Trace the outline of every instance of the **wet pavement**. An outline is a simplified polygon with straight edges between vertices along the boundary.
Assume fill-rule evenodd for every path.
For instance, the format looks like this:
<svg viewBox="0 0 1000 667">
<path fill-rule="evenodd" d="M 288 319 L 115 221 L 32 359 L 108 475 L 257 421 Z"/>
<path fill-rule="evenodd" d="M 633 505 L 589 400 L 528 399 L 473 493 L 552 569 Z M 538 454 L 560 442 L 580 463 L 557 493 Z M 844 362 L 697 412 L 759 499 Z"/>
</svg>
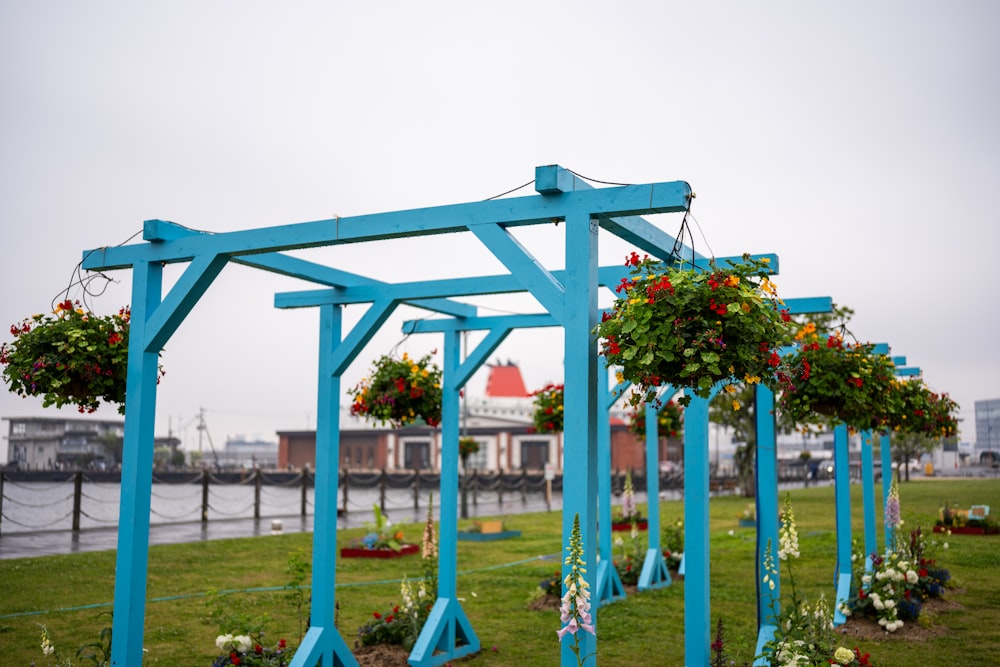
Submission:
<svg viewBox="0 0 1000 667">
<path fill-rule="evenodd" d="M 149 545 L 186 543 L 222 539 L 267 536 L 278 533 L 312 532 L 313 515 L 304 516 L 296 515 L 264 518 L 214 519 L 207 522 L 155 523 L 150 526 Z M 77 531 L 63 530 L 20 532 L 5 532 L 0 535 L 0 559 L 26 558 L 60 554 L 66 554 L 117 549 L 118 527 L 101 527 Z M 468 508 L 470 518 L 508 515 L 529 512 L 544 511 L 548 508 L 544 500 L 529 498 L 525 503 L 519 500 L 502 504 L 481 502 Z M 387 513 L 393 521 L 412 523 L 423 522 L 426 518 L 426 508 L 414 509 L 394 509 Z M 342 514 L 338 519 L 338 528 L 360 527 L 373 519 L 370 511 Z M 554 497 L 551 511 L 561 511 L 561 497 Z M 637 494 L 637 500 L 644 500 Z"/>
</svg>

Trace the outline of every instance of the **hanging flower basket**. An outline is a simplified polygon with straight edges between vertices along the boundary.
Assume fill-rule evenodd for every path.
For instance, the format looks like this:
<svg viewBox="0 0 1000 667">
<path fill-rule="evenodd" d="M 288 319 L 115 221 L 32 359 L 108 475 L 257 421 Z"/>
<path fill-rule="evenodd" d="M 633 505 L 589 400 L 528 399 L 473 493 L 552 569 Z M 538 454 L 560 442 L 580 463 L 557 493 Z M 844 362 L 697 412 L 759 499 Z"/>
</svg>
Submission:
<svg viewBox="0 0 1000 667">
<path fill-rule="evenodd" d="M 627 260 L 632 276 L 623 280 L 616 290 L 619 295 L 610 311 L 605 313 L 594 332 L 603 339 L 602 352 L 609 364 L 621 367 L 620 380 L 630 380 L 639 390 L 631 395 L 632 406 L 653 398 L 657 388 L 663 384 L 692 389 L 696 395 L 707 399 L 714 384 L 732 379 L 752 384 L 760 382 L 775 387 L 774 372 L 781 360 L 776 351 L 788 337 L 790 317 L 777 298 L 775 288 L 768 278 L 768 262 L 744 255 L 741 262 L 724 268 L 713 265 L 710 271 L 673 268 L 647 257 L 640 259 L 634 251 Z M 691 398 L 683 395 L 678 401 L 685 406 Z"/>
<path fill-rule="evenodd" d="M 412 360 L 405 352 L 399 360 L 385 354 L 376 361 L 369 376 L 348 392 L 353 398 L 350 414 L 359 415 L 382 424 L 388 423 L 397 428 L 411 424 L 420 418 L 433 428 L 441 422 L 442 376 L 441 369 L 431 362 L 431 356 L 427 355 L 418 360 Z"/>
<path fill-rule="evenodd" d="M 557 433 L 564 431 L 564 384 L 550 384 L 530 395 L 534 396 L 534 411 L 533 420 L 535 432 L 544 434 Z"/>
<path fill-rule="evenodd" d="M 658 429 L 658 435 L 663 437 L 678 438 L 682 437 L 683 431 L 683 408 L 675 400 L 671 400 L 659 410 L 657 417 Z M 642 406 L 628 412 L 628 427 L 630 432 L 639 437 L 646 438 L 646 410 Z"/>
<path fill-rule="evenodd" d="M 950 437 L 956 435 L 958 423 L 957 413 L 960 406 L 946 394 L 938 394 L 931 391 L 921 379 L 913 378 L 908 380 L 898 382 L 896 388 L 899 399 L 897 405 L 898 411 L 890 417 L 889 425 L 895 430 L 907 433 L 923 434 L 935 437 Z"/>
<path fill-rule="evenodd" d="M 887 355 L 874 353 L 874 345 L 869 343 L 845 344 L 842 335 L 836 333 L 822 340 L 809 323 L 795 336 L 800 342 L 795 352 L 785 358 L 789 371 L 778 373 L 785 385 L 779 402 L 782 412 L 796 424 L 815 424 L 833 427 L 841 423 L 859 431 L 889 425 L 894 414 L 898 414 L 901 402 L 897 388 L 894 365 Z"/>
<path fill-rule="evenodd" d="M 11 391 L 22 396 L 43 396 L 43 406 L 77 405 L 79 412 L 95 413 L 101 401 L 118 404 L 120 413 L 124 413 L 130 313 L 129 308 L 122 308 L 116 315 L 98 316 L 83 309 L 78 302 L 67 300 L 58 304 L 53 314 L 32 316 L 10 327 L 14 342 L 0 344 L 0 362 L 3 366 L 3 379 Z"/>
</svg>

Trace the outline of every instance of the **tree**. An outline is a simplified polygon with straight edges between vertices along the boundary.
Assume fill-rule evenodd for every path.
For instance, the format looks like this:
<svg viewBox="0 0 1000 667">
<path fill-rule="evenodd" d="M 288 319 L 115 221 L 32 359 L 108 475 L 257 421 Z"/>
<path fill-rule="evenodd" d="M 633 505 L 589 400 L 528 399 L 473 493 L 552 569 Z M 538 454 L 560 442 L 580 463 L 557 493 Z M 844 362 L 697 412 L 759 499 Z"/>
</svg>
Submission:
<svg viewBox="0 0 1000 667">
<path fill-rule="evenodd" d="M 755 486 L 756 438 L 756 413 L 755 386 L 739 383 L 731 385 L 719 393 L 711 402 L 709 408 L 709 417 L 710 421 L 730 429 L 734 440 L 743 443 L 737 447 L 734 453 L 734 461 L 743 495 L 749 497 L 754 496 Z M 782 420 L 779 413 L 776 425 L 776 433 L 790 433 L 795 429 L 795 425 Z"/>
<path fill-rule="evenodd" d="M 920 458 L 924 454 L 930 454 L 945 442 L 940 438 L 924 434 L 904 433 L 903 432 L 892 434 L 890 444 L 892 461 L 897 464 L 897 480 L 909 482 L 909 461 Z M 886 444 L 886 440 L 882 439 L 882 444 Z"/>
</svg>

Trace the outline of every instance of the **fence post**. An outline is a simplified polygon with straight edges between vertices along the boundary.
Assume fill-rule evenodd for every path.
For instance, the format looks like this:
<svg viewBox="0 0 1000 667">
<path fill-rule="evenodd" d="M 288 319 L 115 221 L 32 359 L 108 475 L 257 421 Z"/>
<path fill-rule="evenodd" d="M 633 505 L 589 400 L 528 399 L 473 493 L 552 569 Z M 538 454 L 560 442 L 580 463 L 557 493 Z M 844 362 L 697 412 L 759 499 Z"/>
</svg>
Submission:
<svg viewBox="0 0 1000 667">
<path fill-rule="evenodd" d="M 521 478 L 521 490 L 522 504 L 527 504 L 527 469 L 523 467 Z"/>
<path fill-rule="evenodd" d="M 379 485 L 380 489 L 380 508 L 383 513 L 385 512 L 386 498 L 386 494 L 387 474 L 384 467 L 381 471 L 380 481 Z"/>
<path fill-rule="evenodd" d="M 415 471 L 413 489 L 414 512 L 419 511 L 420 479 L 420 471 L 419 469 Z"/>
<path fill-rule="evenodd" d="M 345 516 L 348 511 L 348 495 L 349 477 L 347 471 L 340 471 L 340 478 L 342 486 L 342 499 L 343 507 L 342 511 Z"/>
<path fill-rule="evenodd" d="M 5 474 L 4 470 L 0 469 L 0 528 L 2 528 L 2 514 L 4 494 L 4 488 Z M 2 535 L 2 530 L 0 530 L 0 535 Z"/>
<path fill-rule="evenodd" d="M 478 497 L 479 475 L 479 469 L 473 469 L 472 475 L 470 480 L 471 484 L 473 506 L 476 507 L 478 506 Z"/>
<path fill-rule="evenodd" d="M 81 471 L 76 471 L 73 477 L 74 485 L 73 500 L 72 523 L 72 532 L 79 532 L 80 528 L 81 501 L 82 493 L 82 478 L 83 476 Z"/>
<path fill-rule="evenodd" d="M 208 519 L 209 497 L 209 473 L 207 469 L 203 469 L 202 474 L 202 496 L 201 519 L 201 523 L 207 523 Z"/>
<path fill-rule="evenodd" d="M 504 473 L 501 468 L 498 472 L 498 504 L 502 509 L 503 503 L 504 481 L 505 480 Z"/>
<path fill-rule="evenodd" d="M 308 493 L 309 471 L 308 466 L 304 466 L 301 475 L 301 487 L 300 510 L 300 517 L 307 517 L 308 501 Z"/>
<path fill-rule="evenodd" d="M 256 468 L 254 472 L 255 476 L 254 483 L 254 517 L 256 521 L 260 519 L 261 494 L 262 476 L 261 469 Z"/>
</svg>

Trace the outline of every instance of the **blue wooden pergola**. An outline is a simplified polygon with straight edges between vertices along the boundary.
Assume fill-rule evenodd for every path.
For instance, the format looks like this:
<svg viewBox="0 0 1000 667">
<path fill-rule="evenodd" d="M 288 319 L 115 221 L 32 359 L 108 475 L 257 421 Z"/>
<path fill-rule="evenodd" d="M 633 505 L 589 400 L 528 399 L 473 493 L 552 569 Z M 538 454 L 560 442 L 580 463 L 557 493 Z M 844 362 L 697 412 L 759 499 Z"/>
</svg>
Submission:
<svg viewBox="0 0 1000 667">
<path fill-rule="evenodd" d="M 311 624 L 293 665 L 354 665 L 354 659 L 334 625 L 336 541 L 336 482 L 338 473 L 340 377 L 364 344 L 402 302 L 455 317 L 476 317 L 476 308 L 452 300 L 465 295 L 527 290 L 564 329 L 566 442 L 563 470 L 570 483 L 564 490 L 563 536 L 566 540 L 576 513 L 584 529 L 585 560 L 596 563 L 597 434 L 598 374 L 596 342 L 590 332 L 597 319 L 597 233 L 602 228 L 657 258 L 670 261 L 674 238 L 638 216 L 688 210 L 692 189 L 683 181 L 592 189 L 563 168 L 549 166 L 536 168 L 536 195 L 324 220 L 218 234 L 201 233 L 159 219 L 145 222 L 142 243 L 85 251 L 84 270 L 132 269 L 132 310 L 114 606 L 112 665 L 141 665 L 148 561 L 149 518 L 158 354 L 225 266 L 230 262 L 311 282 L 326 289 L 276 296 L 278 307 L 316 307 L 319 311 L 317 443 Z M 393 285 L 286 254 L 291 250 L 436 234 L 470 233 L 499 259 L 509 274 Z M 563 225 L 566 269 L 560 273 L 547 270 L 511 233 L 513 227 L 556 223 Z M 443 646 L 466 646 L 475 638 L 451 590 L 434 609 L 437 639 L 426 639 L 428 654 Z M 444 363 L 454 385 L 446 388 L 443 411 L 456 412 L 461 369 L 454 353 Z M 344 304 L 371 304 L 359 322 L 345 335 L 341 329 Z M 186 264 L 179 278 L 164 295 L 163 271 L 166 264 Z M 457 439 L 457 419 L 443 422 L 443 440 Z M 457 475 L 457 459 L 443 458 L 444 475 Z M 585 655 L 595 651 L 596 639 L 585 633 L 582 648 Z M 574 658 L 563 640 L 562 664 Z M 593 591 L 597 568 L 590 567 L 587 575 Z"/>
</svg>

